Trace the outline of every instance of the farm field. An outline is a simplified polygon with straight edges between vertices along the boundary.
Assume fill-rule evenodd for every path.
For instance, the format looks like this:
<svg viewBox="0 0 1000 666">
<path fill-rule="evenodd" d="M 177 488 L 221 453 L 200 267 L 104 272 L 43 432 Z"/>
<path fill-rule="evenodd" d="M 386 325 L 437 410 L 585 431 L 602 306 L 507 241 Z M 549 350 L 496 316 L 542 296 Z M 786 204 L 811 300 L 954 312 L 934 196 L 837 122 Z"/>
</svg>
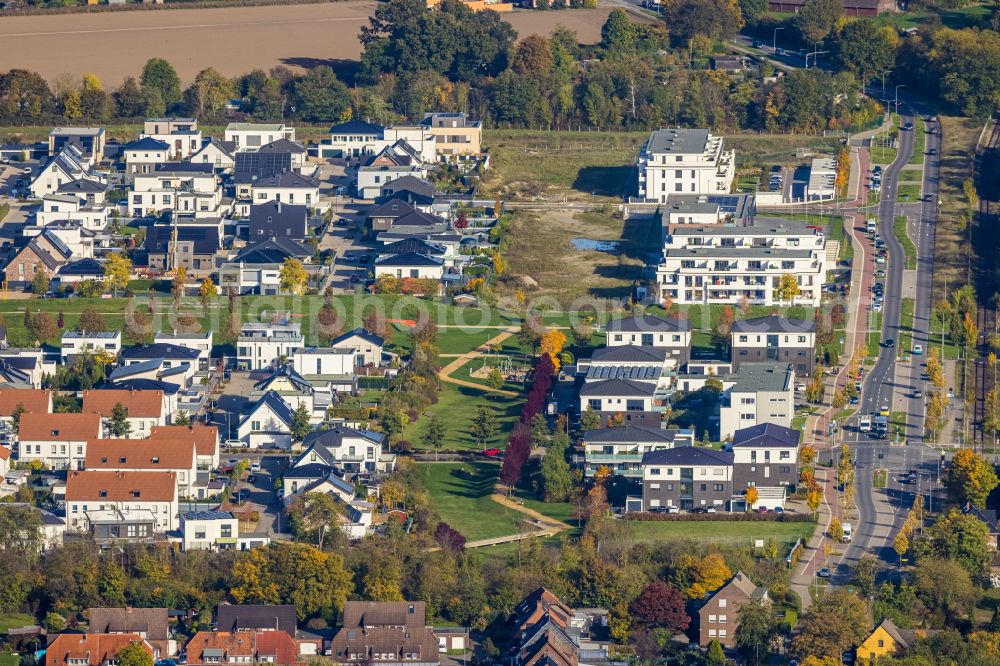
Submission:
<svg viewBox="0 0 1000 666">
<path fill-rule="evenodd" d="M 229 77 L 258 68 L 266 70 L 281 64 L 297 70 L 327 63 L 338 70 L 350 69 L 362 52 L 358 34 L 377 4 L 368 0 L 350 0 L 334 3 L 156 11 L 132 11 L 0 17 L 0 31 L 4 36 L 4 67 L 34 70 L 49 80 L 67 72 L 77 78 L 88 72 L 98 75 L 106 86 L 116 86 L 128 75 L 138 75 L 147 58 L 160 57 L 171 61 L 184 83 L 191 81 L 197 72 L 210 65 Z M 576 32 L 583 43 L 595 43 L 610 9 L 547 12 L 514 12 L 503 16 L 522 37 L 532 34 L 547 34 L 560 24 Z"/>
</svg>

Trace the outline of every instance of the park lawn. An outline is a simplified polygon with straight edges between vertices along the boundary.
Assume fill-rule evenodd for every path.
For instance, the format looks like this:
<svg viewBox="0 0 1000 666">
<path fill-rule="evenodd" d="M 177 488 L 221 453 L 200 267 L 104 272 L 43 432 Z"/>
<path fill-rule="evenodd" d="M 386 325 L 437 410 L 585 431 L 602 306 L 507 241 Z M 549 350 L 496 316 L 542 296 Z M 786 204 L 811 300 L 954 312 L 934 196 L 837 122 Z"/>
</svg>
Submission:
<svg viewBox="0 0 1000 666">
<path fill-rule="evenodd" d="M 899 185 L 897 192 L 897 201 L 902 202 L 915 201 L 919 198 L 921 190 L 921 183 L 903 183 Z"/>
<path fill-rule="evenodd" d="M 522 408 L 523 396 L 511 397 L 442 381 L 438 402 L 428 407 L 417 421 L 409 424 L 403 433 L 403 439 L 408 441 L 417 449 L 424 449 L 422 439 L 431 415 L 438 415 L 445 425 L 444 451 L 477 451 L 487 448 L 504 448 L 510 432 Z M 472 423 L 481 404 L 493 410 L 497 421 L 497 432 L 482 445 L 477 444 L 471 433 Z"/>
<path fill-rule="evenodd" d="M 524 514 L 508 509 L 491 499 L 499 471 L 500 465 L 491 461 L 478 461 L 462 463 L 419 463 L 418 468 L 422 473 L 431 500 L 431 504 L 442 520 L 458 531 L 470 541 L 485 539 L 517 533 Z"/>
<path fill-rule="evenodd" d="M 923 118 L 917 115 L 914 124 L 914 142 L 913 153 L 908 163 L 920 165 L 924 163 L 925 144 L 926 140 L 925 125 Z"/>
<path fill-rule="evenodd" d="M 484 366 L 497 367 L 498 363 L 502 364 L 506 363 L 505 359 L 509 358 L 512 370 L 523 368 L 527 370 L 533 366 L 533 358 L 521 356 L 517 357 L 512 356 L 508 357 L 502 354 L 500 356 L 480 357 L 471 360 L 461 366 L 450 375 L 456 378 L 482 386 L 484 390 L 490 390 L 486 377 L 474 377 L 470 373 Z M 530 388 L 530 384 L 507 380 L 500 388 L 507 391 L 518 392 L 525 391 Z"/>
<path fill-rule="evenodd" d="M 0 634 L 6 634 L 11 628 L 19 628 L 25 626 L 35 625 L 36 621 L 34 617 L 30 615 L 19 613 L 0 614 Z"/>
<path fill-rule="evenodd" d="M 916 169 L 904 169 L 899 172 L 898 179 L 902 183 L 909 182 L 922 182 L 922 170 Z"/>
<path fill-rule="evenodd" d="M 938 316 L 937 309 L 932 307 L 928 331 L 928 344 L 924 354 L 928 354 L 931 348 L 938 348 L 942 359 L 955 360 L 959 358 L 959 348 L 952 340 L 949 333 L 949 323 L 942 323 L 942 321 Z M 927 361 L 921 361 L 922 364 Z"/>
<path fill-rule="evenodd" d="M 912 270 L 916 269 L 917 250 L 914 244 L 908 235 L 907 228 L 907 216 L 898 216 L 894 218 L 894 223 L 893 227 L 895 236 L 903 248 L 905 256 L 904 268 L 907 270 Z"/>
<path fill-rule="evenodd" d="M 915 299 L 907 297 L 902 299 L 901 303 L 899 337 L 899 349 L 905 352 L 911 352 L 913 344 L 912 337 L 914 326 Z"/>
<path fill-rule="evenodd" d="M 816 522 L 731 521 L 626 521 L 630 535 L 636 542 L 652 542 L 676 539 L 691 539 L 707 543 L 734 545 L 753 545 L 753 540 L 773 538 L 779 542 L 786 544 L 788 548 L 801 536 L 805 541 L 812 535 L 816 527 Z"/>
</svg>

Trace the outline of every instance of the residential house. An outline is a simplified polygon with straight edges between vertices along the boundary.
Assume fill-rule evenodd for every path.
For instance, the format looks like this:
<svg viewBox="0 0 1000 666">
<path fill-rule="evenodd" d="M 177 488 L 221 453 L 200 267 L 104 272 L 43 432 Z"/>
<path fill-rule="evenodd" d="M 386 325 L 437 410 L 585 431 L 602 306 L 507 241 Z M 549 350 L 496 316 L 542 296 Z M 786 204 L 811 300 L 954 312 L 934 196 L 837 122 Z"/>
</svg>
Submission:
<svg viewBox="0 0 1000 666">
<path fill-rule="evenodd" d="M 691 326 L 689 321 L 681 319 L 671 319 L 645 314 L 626 318 L 610 320 L 607 325 L 606 343 L 609 348 L 626 345 L 660 348 L 668 350 L 674 366 L 684 366 L 690 358 L 691 338 Z"/>
<path fill-rule="evenodd" d="M 48 137 L 48 152 L 51 157 L 63 151 L 66 147 L 73 145 L 91 164 L 103 161 L 106 144 L 106 133 L 104 129 L 99 127 L 94 128 L 76 127 L 55 127 L 50 130 Z"/>
<path fill-rule="evenodd" d="M 322 265 L 309 263 L 315 251 L 308 247 L 290 238 L 272 237 L 244 248 L 232 259 L 221 266 L 219 270 L 220 287 L 234 290 L 240 294 L 279 295 L 282 291 L 280 277 L 281 269 L 285 260 L 290 258 L 299 260 L 312 279 L 321 279 L 330 268 Z"/>
<path fill-rule="evenodd" d="M 145 119 L 141 137 L 154 139 L 168 144 L 168 157 L 172 160 L 185 160 L 198 153 L 202 146 L 202 134 L 198 127 L 198 122 L 196 118 L 182 117 L 165 117 L 161 118 L 149 118 Z"/>
<path fill-rule="evenodd" d="M 108 666 L 118 663 L 118 655 L 120 651 L 134 643 L 139 643 L 154 659 L 154 650 L 148 641 L 143 640 L 139 634 L 133 633 L 110 634 L 90 633 L 64 633 L 56 635 L 47 647 L 44 654 L 45 666 Z"/>
<path fill-rule="evenodd" d="M 258 150 L 258 154 L 286 154 L 290 156 L 292 170 L 301 174 L 307 167 L 307 163 L 308 151 L 303 145 L 287 138 L 281 138 L 263 146 Z"/>
<path fill-rule="evenodd" d="M 157 334 L 153 344 L 133 346 L 122 351 L 121 356 L 122 369 L 130 369 L 137 365 L 143 364 L 143 373 L 154 371 L 151 379 L 165 378 L 184 387 L 189 383 L 197 370 L 207 365 L 205 345 L 205 339 L 195 334 L 193 338 L 185 334 Z M 138 376 L 129 372 L 128 376 Z M 176 340 L 176 343 L 168 340 Z"/>
<path fill-rule="evenodd" d="M 578 374 L 583 375 L 586 382 L 613 378 L 653 382 L 657 387 L 668 388 L 671 377 L 667 372 L 677 364 L 668 348 L 631 345 L 612 346 L 595 349 L 590 359 L 579 359 L 577 366 Z"/>
<path fill-rule="evenodd" d="M 873 666 L 884 657 L 889 658 L 899 655 L 917 640 L 917 631 L 899 629 L 889 618 L 885 618 L 856 649 L 855 653 L 857 664 L 861 666 Z"/>
<path fill-rule="evenodd" d="M 85 258 L 78 260 L 69 262 L 61 267 L 58 271 L 56 278 L 60 286 L 69 285 L 74 285 L 86 281 L 96 281 L 100 282 L 104 280 L 104 265 L 101 261 L 91 258 Z"/>
<path fill-rule="evenodd" d="M 125 436 L 131 439 L 143 439 L 150 435 L 154 426 L 167 425 L 168 414 L 164 411 L 164 395 L 162 391 L 132 391 L 109 389 L 96 389 L 83 392 L 82 412 L 99 414 L 104 421 L 105 432 L 107 432 L 114 410 L 119 404 L 123 406 L 127 414 L 126 421 L 131 429 Z"/>
<path fill-rule="evenodd" d="M 291 426 L 293 422 L 293 410 L 278 393 L 269 390 L 256 402 L 240 420 L 237 430 L 237 438 L 249 448 L 288 449 L 292 446 Z"/>
<path fill-rule="evenodd" d="M 348 377 L 353 375 L 357 358 L 355 349 L 348 347 L 323 347 L 319 348 L 307 347 L 301 347 L 292 353 L 290 360 L 295 373 L 300 376 L 327 376 Z"/>
<path fill-rule="evenodd" d="M 692 429 L 668 429 L 630 425 L 619 427 L 584 431 L 582 440 L 585 458 L 584 473 L 585 478 L 593 478 L 597 470 L 602 467 L 610 468 L 614 474 L 636 480 L 642 480 L 642 460 L 644 455 L 649 452 L 684 446 L 694 446 L 695 434 Z"/>
<path fill-rule="evenodd" d="M 2 387 L 0 393 L 0 431 L 9 431 L 15 412 L 45 414 L 52 413 L 52 391 L 47 389 L 21 388 L 12 388 Z"/>
<path fill-rule="evenodd" d="M 45 354 L 41 348 L 19 348 L 1 347 L 0 352 L 0 382 L 12 388 L 41 388 L 44 375 L 53 375 L 56 371 L 57 363 Z"/>
<path fill-rule="evenodd" d="M 775 315 L 762 317 L 737 321 L 733 323 L 731 333 L 731 354 L 733 370 L 738 370 L 740 363 L 751 362 L 782 362 L 792 364 L 797 377 L 812 377 L 815 359 L 816 322 L 785 318 Z"/>
<path fill-rule="evenodd" d="M 198 469 L 204 471 L 216 469 L 220 466 L 220 439 L 218 427 L 214 425 L 206 425 L 195 424 L 188 426 L 182 425 L 154 426 L 150 437 L 157 438 L 172 439 L 192 436 L 195 444 Z"/>
<path fill-rule="evenodd" d="M 10 444 L 9 440 L 4 443 L 0 443 L 0 475 L 5 477 L 10 470 L 10 460 L 12 453 L 12 449 L 9 448 Z"/>
<path fill-rule="evenodd" d="M 331 657 L 337 664 L 363 664 L 375 662 L 389 666 L 402 666 L 408 664 L 427 666 L 439 664 L 438 641 L 430 627 L 426 625 L 426 604 L 420 601 L 382 602 L 348 601 L 344 605 L 343 624 L 331 641 Z"/>
<path fill-rule="evenodd" d="M 244 123 L 234 122 L 227 126 L 224 133 L 224 140 L 228 142 L 234 142 L 236 152 L 255 152 L 263 146 L 282 138 L 295 141 L 295 128 L 281 123 Z"/>
<path fill-rule="evenodd" d="M 733 453 L 694 446 L 683 446 L 670 449 L 652 451 L 644 454 L 642 461 L 642 506 L 645 511 L 655 510 L 661 507 L 677 507 L 682 510 L 692 510 L 696 508 L 709 508 L 724 511 L 733 494 Z"/>
<path fill-rule="evenodd" d="M 885 13 L 898 12 L 898 5 L 891 0 L 844 0 L 843 5 L 843 15 L 854 17 L 864 16 L 873 17 Z M 782 13 L 798 13 L 806 4 L 805 0 L 768 0 L 768 11 Z"/>
<path fill-rule="evenodd" d="M 729 439 L 738 430 L 766 422 L 790 428 L 794 412 L 794 388 L 795 372 L 791 364 L 779 363 L 744 363 L 733 373 L 720 377 L 724 388 L 720 397 L 719 412 L 720 439 Z"/>
<path fill-rule="evenodd" d="M 325 419 L 325 411 L 330 402 L 328 395 L 321 408 L 318 407 L 316 397 L 317 391 L 312 384 L 300 376 L 291 366 L 287 364 L 278 367 L 275 371 L 268 376 L 256 382 L 249 396 L 252 402 L 269 392 L 277 393 L 292 410 L 304 405 L 310 415 L 310 422 L 318 423 Z"/>
<path fill-rule="evenodd" d="M 431 183 L 424 179 L 408 175 L 389 182 L 382 186 L 378 199 L 384 203 L 390 200 L 401 200 L 410 204 L 418 210 L 429 213 L 435 201 L 436 187 Z"/>
<path fill-rule="evenodd" d="M 270 543 L 270 537 L 263 535 L 241 535 L 239 529 L 239 520 L 233 513 L 226 511 L 193 511 L 181 513 L 182 546 L 184 551 L 199 550 L 247 550 Z"/>
<path fill-rule="evenodd" d="M 309 236 L 308 221 L 308 209 L 306 205 L 298 205 L 283 203 L 280 199 L 263 203 L 251 205 L 249 220 L 249 243 L 253 244 L 273 238 L 292 239 L 300 242 Z"/>
<path fill-rule="evenodd" d="M 191 162 L 212 165 L 214 171 L 219 172 L 233 170 L 235 165 L 236 144 L 213 137 L 203 143 L 199 150 L 191 156 Z"/>
<path fill-rule="evenodd" d="M 735 636 L 739 620 L 739 610 L 748 603 L 770 603 L 766 588 L 755 585 L 743 572 L 738 571 L 726 584 L 707 597 L 698 611 L 699 627 L 699 644 L 705 648 L 712 640 L 716 640 L 724 647 L 729 648 L 736 647 Z"/>
<path fill-rule="evenodd" d="M 101 437 L 101 420 L 99 414 L 87 413 L 24 413 L 21 417 L 18 435 L 18 460 L 25 464 L 37 460 L 47 468 L 55 470 L 68 470 L 83 469 L 88 441 Z"/>
<path fill-rule="evenodd" d="M 175 474 L 179 497 L 194 499 L 205 499 L 208 479 L 198 479 L 195 447 L 193 438 L 169 440 L 162 437 L 144 439 L 108 439 L 92 440 L 88 442 L 85 463 L 86 470 L 97 470 L 131 472 L 155 472 L 168 471 Z"/>
<path fill-rule="evenodd" d="M 278 201 L 289 204 L 303 204 L 308 207 L 316 207 L 319 203 L 319 183 L 313 178 L 293 172 L 272 175 L 255 181 L 252 186 L 252 202 L 263 203 L 271 201 Z"/>
<path fill-rule="evenodd" d="M 638 174 L 638 195 L 641 200 L 665 203 L 669 195 L 675 193 L 704 194 L 724 194 L 731 191 L 735 175 L 735 151 L 725 151 L 722 137 L 714 136 L 706 129 L 665 129 L 653 131 L 641 150 L 636 163 Z"/>
<path fill-rule="evenodd" d="M 397 155 L 409 155 L 416 161 L 423 164 L 433 164 L 437 159 L 437 136 L 432 132 L 431 127 L 423 124 L 413 125 L 395 125 L 386 127 L 383 133 L 383 142 L 378 150 L 383 151 L 387 150 Z"/>
<path fill-rule="evenodd" d="M 277 367 L 282 359 L 288 358 L 295 349 L 303 346 L 304 338 L 301 332 L 301 325 L 285 316 L 271 322 L 250 322 L 244 323 L 237 341 L 237 365 L 242 368 L 253 370 Z"/>
<path fill-rule="evenodd" d="M 176 641 L 171 639 L 168 618 L 167 608 L 140 608 L 126 607 L 124 608 L 90 608 L 87 613 L 89 632 L 96 634 L 110 634 L 114 635 L 129 634 L 138 635 L 152 647 L 154 660 L 164 658 L 176 654 Z"/>
<path fill-rule="evenodd" d="M 208 370 L 213 346 L 213 334 L 211 330 L 204 332 L 183 332 L 175 329 L 172 333 L 158 331 L 154 337 L 154 344 L 167 344 L 188 349 L 198 351 L 197 361 L 199 370 Z"/>
<path fill-rule="evenodd" d="M 38 170 L 28 188 L 34 197 L 39 198 L 49 194 L 54 194 L 63 186 L 78 180 L 91 180 L 101 182 L 106 182 L 106 176 L 92 169 L 93 162 L 86 158 L 77 145 L 68 145 L 50 157 L 47 163 Z"/>
<path fill-rule="evenodd" d="M 82 196 L 79 192 L 69 193 L 57 193 L 43 195 L 41 208 L 36 211 L 35 225 L 43 228 L 53 223 L 66 221 L 79 222 L 83 229 L 93 232 L 100 232 L 106 229 L 112 207 L 108 205 L 103 205 L 103 199 L 108 185 L 88 180 L 80 180 L 73 183 L 72 190 L 90 190 Z M 98 200 L 95 204 L 88 201 L 92 198 Z M 60 189 L 68 189 L 64 184 Z"/>
<path fill-rule="evenodd" d="M 754 225 L 741 227 L 722 225 L 709 226 L 679 225 L 670 230 L 656 276 L 660 299 L 668 298 L 679 304 L 697 303 L 738 305 L 744 301 L 757 305 L 775 305 L 790 304 L 816 307 L 820 305 L 826 270 L 826 241 L 822 231 L 802 224 L 769 218 L 758 218 Z M 784 275 L 794 275 L 799 292 L 791 299 L 783 298 L 779 283 Z"/>
<path fill-rule="evenodd" d="M 66 486 L 66 510 L 68 529 L 90 533 L 97 541 L 148 539 L 157 534 L 174 530 L 178 528 L 178 494 L 176 474 L 168 471 L 116 471 L 89 470 L 69 472 Z"/>
<path fill-rule="evenodd" d="M 184 162 L 168 162 L 154 165 L 152 173 L 135 173 L 128 205 L 130 214 L 136 217 L 156 214 L 162 211 L 172 211 L 202 217 L 219 216 L 223 196 L 212 164 Z"/>
<path fill-rule="evenodd" d="M 61 196 L 70 196 L 78 198 L 85 207 L 99 207 L 110 202 L 106 199 L 110 186 L 106 180 L 83 178 L 59 185 L 55 194 Z"/>
<path fill-rule="evenodd" d="M 662 417 L 663 405 L 667 396 L 665 391 L 658 388 L 655 383 L 613 378 L 604 380 L 597 380 L 584 383 L 579 392 L 579 407 L 581 414 L 586 411 L 593 411 L 599 414 L 603 425 L 614 419 L 621 418 L 625 424 L 642 425 L 655 428 L 659 427 Z"/>
<path fill-rule="evenodd" d="M 738 495 L 750 487 L 756 487 L 758 491 L 758 500 L 752 508 L 764 507 L 772 510 L 778 507 L 784 508 L 785 496 L 789 487 L 794 487 L 798 480 L 799 472 L 798 451 L 800 431 L 770 423 L 764 423 L 735 431 L 731 448 L 734 455 L 734 490 Z"/>
<path fill-rule="evenodd" d="M 244 605 L 224 603 L 217 606 L 215 626 L 218 631 L 225 632 L 275 631 L 284 633 L 290 637 L 295 638 L 297 634 L 297 620 L 296 609 L 294 605 L 283 605 L 249 604 Z"/>
<path fill-rule="evenodd" d="M 69 252 L 71 257 L 81 259 L 93 257 L 96 232 L 86 228 L 82 220 L 54 220 L 43 226 L 29 225 L 22 227 L 21 233 L 23 238 L 28 239 L 46 234 L 62 243 Z M 68 264 L 64 264 L 57 270 L 61 274 Z"/>
<path fill-rule="evenodd" d="M 382 140 L 384 130 L 383 126 L 356 119 L 354 119 L 330 127 L 330 140 L 320 144 L 321 158 L 341 158 L 358 157 L 375 151 L 374 146 Z"/>
<path fill-rule="evenodd" d="M 305 662 L 300 656 L 298 643 L 284 631 L 244 631 L 238 632 L 216 631 L 198 631 L 186 645 L 187 664 L 194 666 L 217 666 L 221 664 L 277 664 L 294 666 Z"/>
<path fill-rule="evenodd" d="M 473 120 L 465 112 L 452 112 L 448 113 L 425 113 L 422 123 L 436 139 L 435 144 L 437 156 L 444 161 L 480 155 L 481 151 L 482 125 L 481 121 Z"/>
<path fill-rule="evenodd" d="M 661 226 L 668 231 L 675 225 L 688 224 L 702 225 L 725 224 L 733 224 L 739 226 L 746 226 L 752 223 L 756 209 L 756 197 L 751 194 L 675 194 L 668 195 L 665 205 L 660 208 Z"/>
<path fill-rule="evenodd" d="M 329 465 L 317 463 L 311 463 L 293 467 L 287 471 L 283 477 L 283 487 L 285 493 L 282 500 L 286 507 L 291 506 L 298 497 L 313 493 L 327 494 L 346 505 L 350 504 L 355 498 L 356 491 L 354 485 L 338 474 L 335 468 Z"/>
<path fill-rule="evenodd" d="M 389 453 L 388 441 L 383 433 L 337 425 L 332 428 L 310 432 L 303 440 L 303 452 L 294 463 L 293 467 L 315 463 L 319 463 L 340 469 L 348 473 L 362 473 L 391 472 L 395 462 L 395 457 Z"/>
<path fill-rule="evenodd" d="M 405 176 L 413 176 L 419 178 L 426 178 L 427 170 L 420 159 L 406 152 L 399 154 L 387 147 L 378 153 L 367 158 L 357 170 L 356 179 L 356 190 L 359 198 L 373 200 L 380 195 L 382 186 Z"/>
<path fill-rule="evenodd" d="M 336 349 L 355 349 L 355 367 L 378 367 L 382 365 L 383 359 L 383 351 L 386 340 L 369 332 L 362 328 L 358 328 L 344 333 L 330 341 L 329 346 Z"/>
<path fill-rule="evenodd" d="M 62 333 L 60 355 L 61 361 L 64 365 L 77 355 L 92 354 L 104 354 L 113 358 L 117 357 L 122 348 L 121 330 L 109 331 L 79 331 L 67 330 Z"/>
<path fill-rule="evenodd" d="M 445 271 L 443 258 L 432 254 L 422 254 L 414 252 L 383 255 L 378 257 L 375 263 L 375 278 L 386 276 L 402 279 L 407 278 L 433 280 L 440 281 Z"/>
<path fill-rule="evenodd" d="M 240 214 L 248 214 L 248 207 L 255 199 L 253 189 L 256 182 L 262 179 L 293 172 L 291 153 L 257 152 L 239 152 L 235 154 L 233 180 L 236 198 L 239 208 Z"/>
<path fill-rule="evenodd" d="M 126 167 L 125 172 L 129 174 L 148 174 L 154 171 L 156 165 L 168 162 L 173 148 L 166 142 L 150 137 L 144 137 L 131 142 L 125 145 L 122 150 Z"/>
<path fill-rule="evenodd" d="M 153 271 L 163 272 L 183 266 L 191 278 L 202 278 L 210 276 L 216 270 L 217 258 L 221 260 L 220 250 L 223 246 L 223 225 L 221 219 L 212 218 L 186 222 L 182 224 L 164 223 L 157 222 L 147 227 L 147 233 L 144 246 L 147 254 L 148 268 Z"/>
<path fill-rule="evenodd" d="M 41 273 L 51 278 L 68 262 L 72 255 L 72 251 L 55 235 L 47 231 L 26 240 L 28 241 L 15 252 L 3 270 L 5 280 L 8 286 L 14 288 L 22 288 L 31 284 L 36 274 Z"/>
</svg>

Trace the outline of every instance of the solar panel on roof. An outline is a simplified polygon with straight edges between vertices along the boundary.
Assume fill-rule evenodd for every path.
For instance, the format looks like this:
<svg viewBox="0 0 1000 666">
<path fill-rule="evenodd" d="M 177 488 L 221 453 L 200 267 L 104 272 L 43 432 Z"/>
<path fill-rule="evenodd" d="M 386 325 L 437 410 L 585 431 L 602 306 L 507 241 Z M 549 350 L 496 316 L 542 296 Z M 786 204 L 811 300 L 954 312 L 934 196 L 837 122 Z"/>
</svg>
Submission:
<svg viewBox="0 0 1000 666">
<path fill-rule="evenodd" d="M 661 374 L 661 369 L 656 367 L 641 366 L 637 367 L 627 366 L 590 366 L 585 379 L 592 380 L 619 379 L 644 380 L 655 380 L 659 378 Z"/>
</svg>

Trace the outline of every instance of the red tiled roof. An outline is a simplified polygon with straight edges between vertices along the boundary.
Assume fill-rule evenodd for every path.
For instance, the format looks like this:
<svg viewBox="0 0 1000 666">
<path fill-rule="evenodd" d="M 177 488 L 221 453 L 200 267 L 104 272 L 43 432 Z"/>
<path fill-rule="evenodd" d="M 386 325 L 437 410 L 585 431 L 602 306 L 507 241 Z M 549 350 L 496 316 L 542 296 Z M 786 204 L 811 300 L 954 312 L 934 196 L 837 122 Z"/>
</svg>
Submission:
<svg viewBox="0 0 1000 666">
<path fill-rule="evenodd" d="M 87 659 L 89 666 L 100 666 L 116 658 L 120 650 L 135 642 L 140 642 L 152 657 L 153 649 L 137 634 L 131 634 L 61 634 L 56 637 L 46 650 L 45 662 L 46 666 L 67 666 L 69 659 Z"/>
<path fill-rule="evenodd" d="M 215 425 L 209 426 L 199 425 L 191 427 L 180 425 L 170 425 L 168 426 L 153 426 L 151 432 L 151 439 L 157 439 L 161 437 L 165 439 L 181 438 L 180 435 L 193 434 L 197 455 L 202 456 L 214 456 L 218 448 L 219 438 L 218 429 Z"/>
<path fill-rule="evenodd" d="M 154 439 L 97 439 L 88 441 L 85 460 L 85 469 L 159 469 L 168 470 L 191 469 L 195 461 L 195 445 L 192 439 L 180 440 L 168 440 L 164 438 Z"/>
<path fill-rule="evenodd" d="M 39 389 L 21 389 L 5 388 L 0 390 L 0 416 L 11 416 L 20 403 L 26 412 L 41 413 L 46 413 L 50 412 L 51 391 Z"/>
<path fill-rule="evenodd" d="M 87 413 L 97 413 L 104 417 L 110 417 L 116 404 L 121 403 L 127 410 L 129 418 L 158 418 L 162 415 L 163 407 L 163 391 L 157 390 L 140 391 L 116 389 L 94 390 L 84 391 L 82 412 Z"/>
<path fill-rule="evenodd" d="M 300 663 L 297 642 L 285 631 L 244 631 L 232 632 L 218 631 L 214 632 L 202 631 L 195 634 L 186 646 L 188 665 L 205 664 L 204 650 L 220 650 L 224 652 L 220 662 L 232 661 L 230 656 L 249 656 L 255 662 L 259 662 L 261 656 L 272 657 L 276 665 L 290 665 Z"/>
<path fill-rule="evenodd" d="M 118 471 L 87 470 L 70 472 L 67 480 L 66 501 L 95 501 L 99 500 L 133 502 L 171 502 L 177 498 L 176 472 Z"/>
<path fill-rule="evenodd" d="M 21 416 L 19 431 L 19 441 L 85 441 L 99 437 L 101 433 L 101 418 L 99 414 L 83 413 L 57 413 L 53 414 L 39 413 L 26 413 Z"/>
</svg>

